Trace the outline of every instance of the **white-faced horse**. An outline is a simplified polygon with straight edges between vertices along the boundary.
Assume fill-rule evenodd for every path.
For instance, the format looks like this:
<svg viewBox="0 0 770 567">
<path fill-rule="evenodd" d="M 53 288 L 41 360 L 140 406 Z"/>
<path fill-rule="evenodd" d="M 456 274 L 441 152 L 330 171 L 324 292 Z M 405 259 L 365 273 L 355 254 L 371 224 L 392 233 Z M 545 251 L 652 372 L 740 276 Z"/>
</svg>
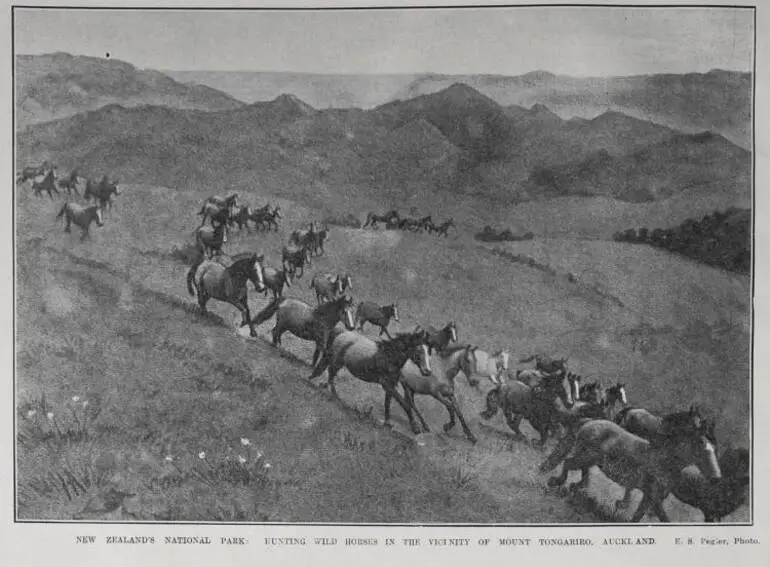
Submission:
<svg viewBox="0 0 770 567">
<path fill-rule="evenodd" d="M 90 238 L 89 229 L 91 223 L 96 222 L 97 226 L 103 226 L 103 210 L 99 204 L 86 207 L 76 203 L 69 202 L 65 202 L 59 213 L 57 214 L 56 219 L 64 217 L 66 221 L 64 232 L 68 233 L 71 232 L 71 224 L 73 223 L 80 227 L 82 231 L 81 241 L 87 237 Z"/>
</svg>

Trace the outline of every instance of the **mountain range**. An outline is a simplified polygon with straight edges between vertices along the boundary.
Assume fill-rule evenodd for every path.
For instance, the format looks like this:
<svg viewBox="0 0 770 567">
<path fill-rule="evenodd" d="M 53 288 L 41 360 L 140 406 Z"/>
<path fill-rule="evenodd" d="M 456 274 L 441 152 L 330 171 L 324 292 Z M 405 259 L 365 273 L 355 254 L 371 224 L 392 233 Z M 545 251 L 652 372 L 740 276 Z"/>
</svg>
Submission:
<svg viewBox="0 0 770 567">
<path fill-rule="evenodd" d="M 710 129 L 749 150 L 751 144 L 752 73 L 733 71 L 714 70 L 704 73 L 639 75 L 623 77 L 573 77 L 537 71 L 517 76 L 489 75 L 447 75 L 434 73 L 405 75 L 329 75 L 305 73 L 166 71 L 179 81 L 203 84 L 219 89 L 247 102 L 271 99 L 285 92 L 293 93 L 317 108 L 371 108 L 392 101 L 409 99 L 443 90 L 455 83 L 464 83 L 503 106 L 532 106 L 541 103 L 563 118 L 593 118 L 608 111 L 616 111 L 642 120 L 655 122 L 690 134 Z"/>
<path fill-rule="evenodd" d="M 746 198 L 750 193 L 751 154 L 715 132 L 690 134 L 611 111 L 590 119 L 562 119 L 543 105 L 505 107 L 467 85 L 458 83 L 438 92 L 388 103 L 371 109 L 316 109 L 294 95 L 285 94 L 268 101 L 213 111 L 147 105 L 130 107 L 112 104 L 53 122 L 36 124 L 17 134 L 20 160 L 45 157 L 94 177 L 106 172 L 121 179 L 176 188 L 222 186 L 264 189 L 304 201 L 325 200 L 348 202 L 353 191 L 363 201 L 433 200 L 442 192 L 476 196 L 507 204 L 559 196 L 608 196 L 622 201 L 645 202 L 665 199 L 686 190 Z"/>
</svg>

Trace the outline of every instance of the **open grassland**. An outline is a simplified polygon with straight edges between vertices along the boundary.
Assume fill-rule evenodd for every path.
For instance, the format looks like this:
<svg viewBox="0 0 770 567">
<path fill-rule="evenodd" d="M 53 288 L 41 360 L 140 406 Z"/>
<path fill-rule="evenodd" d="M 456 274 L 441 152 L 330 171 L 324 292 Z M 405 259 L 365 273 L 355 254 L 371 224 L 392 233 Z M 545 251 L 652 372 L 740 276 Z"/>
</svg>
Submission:
<svg viewBox="0 0 770 567">
<path fill-rule="evenodd" d="M 210 318 L 199 317 L 183 283 L 188 268 L 172 252 L 189 241 L 203 194 L 127 185 L 103 228 L 92 227 L 92 241 L 79 242 L 77 229 L 67 236 L 53 218 L 62 204 L 20 195 L 17 210 L 17 352 L 19 511 L 22 518 L 158 520 L 403 522 L 578 522 L 609 518 L 605 503 L 617 498 L 617 488 L 598 477 L 591 490 L 599 504 L 589 510 L 544 493 L 545 478 L 536 473 L 543 453 L 511 439 L 500 416 L 483 426 L 479 417 L 484 394 L 459 381 L 459 396 L 467 419 L 481 441 L 472 447 L 460 431 L 422 435 L 413 443 L 400 406 L 392 405 L 396 434 L 377 426 L 382 417 L 383 391 L 342 373 L 337 384 L 343 404 L 332 402 L 327 391 L 307 385 L 311 345 L 286 334 L 281 352 L 266 343 L 273 322 L 264 323 L 256 340 L 242 337 L 234 327 L 240 316 L 233 307 L 212 301 Z M 749 425 L 748 316 L 749 281 L 642 247 L 615 243 L 547 239 L 505 246 L 551 267 L 548 271 L 495 254 L 490 246 L 479 245 L 463 225 L 448 239 L 394 232 L 333 228 L 325 256 L 315 260 L 310 271 L 350 272 L 354 279 L 354 299 L 399 304 L 402 330 L 456 320 L 461 339 L 489 350 L 510 347 L 514 358 L 539 350 L 568 357 L 573 371 L 609 382 L 626 381 L 632 403 L 664 412 L 701 401 L 718 417 L 718 433 L 724 442 L 747 445 Z M 281 232 L 263 235 L 233 234 L 227 253 L 250 250 L 264 251 L 269 265 L 277 266 L 289 231 L 324 214 L 290 202 L 269 199 L 284 210 Z M 111 511 L 93 512 L 92 498 L 112 485 L 133 495 Z M 416 401 L 435 433 L 446 420 L 446 410 L 436 402 L 418 397 Z M 676 521 L 698 520 L 699 514 L 670 498 L 667 505 Z M 313 303 L 308 276 L 287 293 Z M 260 311 L 268 300 L 251 293 L 252 313 Z M 265 195 L 241 195 L 258 206 Z M 749 510 L 741 509 L 730 520 L 746 520 Z M 473 214 L 459 219 L 472 224 Z"/>
</svg>

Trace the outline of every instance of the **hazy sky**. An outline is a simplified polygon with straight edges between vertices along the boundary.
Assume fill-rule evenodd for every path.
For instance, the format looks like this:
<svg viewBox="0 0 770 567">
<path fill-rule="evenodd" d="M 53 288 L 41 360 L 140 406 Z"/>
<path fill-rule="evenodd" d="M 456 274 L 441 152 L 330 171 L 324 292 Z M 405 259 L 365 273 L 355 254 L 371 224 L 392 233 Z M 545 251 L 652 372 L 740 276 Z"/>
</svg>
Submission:
<svg viewBox="0 0 770 567">
<path fill-rule="evenodd" d="M 703 72 L 715 68 L 747 71 L 752 68 L 753 12 L 749 10 L 702 8 L 673 9 L 667 8 L 521 8 L 502 9 L 378 10 L 295 12 L 92 11 L 16 9 L 15 14 L 16 53 L 34 54 L 58 51 L 104 57 L 106 53 L 142 68 L 174 70 L 233 70 L 294 71 L 324 73 L 413 73 L 417 72 L 521 74 L 535 69 L 581 76 L 599 76 L 670 72 Z"/>
</svg>

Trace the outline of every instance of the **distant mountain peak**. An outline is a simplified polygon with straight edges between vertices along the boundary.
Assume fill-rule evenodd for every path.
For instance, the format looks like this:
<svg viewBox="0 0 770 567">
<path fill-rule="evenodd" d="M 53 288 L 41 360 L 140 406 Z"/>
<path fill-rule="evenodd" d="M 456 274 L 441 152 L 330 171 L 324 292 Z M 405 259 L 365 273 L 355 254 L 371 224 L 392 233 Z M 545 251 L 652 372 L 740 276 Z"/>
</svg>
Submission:
<svg viewBox="0 0 770 567">
<path fill-rule="evenodd" d="M 560 117 L 549 108 L 545 105 L 541 103 L 536 103 L 529 109 L 529 113 L 533 115 L 544 117 L 553 117 L 558 118 Z"/>
<path fill-rule="evenodd" d="M 523 79 L 530 81 L 552 81 L 556 79 L 556 75 L 547 71 L 541 70 L 536 70 L 524 74 L 520 76 Z"/>
<path fill-rule="evenodd" d="M 309 115 L 315 113 L 316 110 L 310 105 L 306 103 L 296 96 L 292 94 L 285 93 L 280 95 L 271 101 L 270 102 L 271 105 L 296 112 L 303 115 Z"/>
</svg>

